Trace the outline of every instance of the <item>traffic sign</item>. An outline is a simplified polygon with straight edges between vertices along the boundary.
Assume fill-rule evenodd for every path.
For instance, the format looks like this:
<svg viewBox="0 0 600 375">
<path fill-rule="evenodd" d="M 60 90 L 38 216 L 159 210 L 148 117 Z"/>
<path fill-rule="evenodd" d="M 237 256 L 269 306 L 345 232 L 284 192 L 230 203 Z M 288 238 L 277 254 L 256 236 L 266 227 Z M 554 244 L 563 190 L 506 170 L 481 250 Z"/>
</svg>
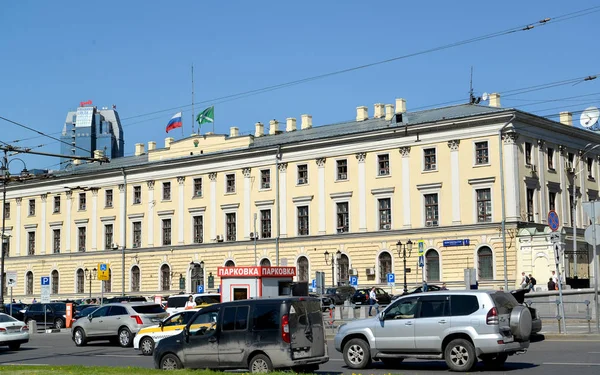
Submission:
<svg viewBox="0 0 600 375">
<path fill-rule="evenodd" d="M 395 274 L 393 273 L 388 273 L 387 276 L 388 285 L 390 286 L 394 286 L 395 284 Z"/>
<path fill-rule="evenodd" d="M 98 264 L 98 268 L 97 279 L 99 280 L 108 281 L 110 278 L 110 269 L 109 264 L 105 263 L 100 263 Z"/>
<path fill-rule="evenodd" d="M 41 303 L 50 303 L 50 278 L 47 276 L 42 276 L 40 280 L 41 282 Z"/>
<path fill-rule="evenodd" d="M 598 224 L 593 224 L 595 225 L 591 225 L 585 230 L 584 235 L 586 242 L 593 246 L 595 245 L 599 245 L 600 243 L 600 225 Z M 596 235 L 594 239 L 594 226 L 595 228 Z"/>
<path fill-rule="evenodd" d="M 555 263 L 558 270 L 558 267 L 561 262 L 560 263 L 561 255 L 561 246 L 559 243 L 555 243 L 553 246 L 555 258 Z"/>
<path fill-rule="evenodd" d="M 41 279 L 41 286 L 49 286 L 50 284 L 50 278 L 47 276 L 42 276 Z"/>
<path fill-rule="evenodd" d="M 551 243 L 560 243 L 561 241 L 561 234 L 558 232 L 552 232 L 551 234 L 550 232 L 550 237 Z"/>
<path fill-rule="evenodd" d="M 358 286 L 358 276 L 354 275 L 352 277 L 351 275 L 349 279 L 350 285 L 355 287 Z"/>
<path fill-rule="evenodd" d="M 548 211 L 548 224 L 551 230 L 554 232 L 558 230 L 560 226 L 559 218 L 557 213 L 553 210 Z"/>
<path fill-rule="evenodd" d="M 204 285 L 197 285 L 197 293 L 204 293 Z"/>
<path fill-rule="evenodd" d="M 316 283 L 316 279 L 312 279 L 312 281 L 311 285 L 312 289 L 316 289 L 317 287 Z"/>
<path fill-rule="evenodd" d="M 6 286 L 9 288 L 13 288 L 17 286 L 17 272 L 15 271 L 6 271 Z"/>
<path fill-rule="evenodd" d="M 422 267 L 420 268 L 424 267 L 424 256 L 420 255 L 422 256 L 419 256 L 418 263 L 419 263 L 419 267 Z"/>
<path fill-rule="evenodd" d="M 423 240 L 419 240 L 418 243 L 418 255 L 420 256 L 424 254 L 424 242 Z"/>
</svg>

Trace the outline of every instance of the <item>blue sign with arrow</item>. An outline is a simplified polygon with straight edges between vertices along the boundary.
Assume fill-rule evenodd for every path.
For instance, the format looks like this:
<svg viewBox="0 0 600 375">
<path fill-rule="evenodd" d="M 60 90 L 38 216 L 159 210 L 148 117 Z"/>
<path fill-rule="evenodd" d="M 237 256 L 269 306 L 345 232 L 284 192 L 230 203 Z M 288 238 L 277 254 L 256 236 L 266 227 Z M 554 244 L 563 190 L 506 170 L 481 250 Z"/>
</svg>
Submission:
<svg viewBox="0 0 600 375">
<path fill-rule="evenodd" d="M 419 256 L 418 263 L 419 263 L 419 267 L 422 267 L 420 268 L 424 267 L 424 256 Z"/>
</svg>

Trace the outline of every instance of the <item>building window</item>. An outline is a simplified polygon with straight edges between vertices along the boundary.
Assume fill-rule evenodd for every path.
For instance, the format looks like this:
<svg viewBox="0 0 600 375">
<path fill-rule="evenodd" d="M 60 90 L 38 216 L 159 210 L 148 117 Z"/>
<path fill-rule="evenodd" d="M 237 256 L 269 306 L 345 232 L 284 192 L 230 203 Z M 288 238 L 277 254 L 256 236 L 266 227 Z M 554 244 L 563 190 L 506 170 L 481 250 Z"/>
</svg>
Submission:
<svg viewBox="0 0 600 375">
<path fill-rule="evenodd" d="M 380 254 L 378 258 L 379 268 L 379 283 L 384 284 L 388 283 L 387 282 L 387 275 L 388 273 L 392 273 L 392 259 L 390 253 L 384 251 Z"/>
<path fill-rule="evenodd" d="M 574 220 L 575 207 L 574 204 L 571 194 L 568 195 L 569 205 L 570 208 L 569 211 L 571 225 L 575 225 Z"/>
<path fill-rule="evenodd" d="M 477 203 L 477 222 L 491 222 L 492 220 L 491 188 L 486 188 L 484 189 L 476 189 Z"/>
<path fill-rule="evenodd" d="M 227 260 L 224 266 L 227 267 L 235 267 L 235 262 L 232 260 Z"/>
<path fill-rule="evenodd" d="M 105 191 L 105 207 L 113 207 L 113 190 L 111 189 L 109 189 Z"/>
<path fill-rule="evenodd" d="M 270 267 L 271 265 L 271 263 L 269 259 L 267 258 L 263 258 L 262 260 L 261 258 L 260 265 L 262 267 Z"/>
<path fill-rule="evenodd" d="M 141 247 L 142 227 L 141 222 L 134 222 L 133 225 L 133 248 L 139 248 Z"/>
<path fill-rule="evenodd" d="M 525 145 L 525 164 L 527 165 L 531 165 L 532 163 L 532 144 L 528 142 L 526 142 Z"/>
<path fill-rule="evenodd" d="M 9 257 L 10 253 L 10 237 L 9 239 L 5 244 L 3 241 L 1 247 L 3 252 L 5 256 L 5 257 Z M 6 285 L 5 283 L 4 285 Z"/>
<path fill-rule="evenodd" d="M 568 155 L 567 167 L 570 168 L 574 168 L 574 157 L 575 157 L 574 153 L 569 152 Z"/>
<path fill-rule="evenodd" d="M 555 210 L 556 208 L 555 203 L 556 205 L 556 192 L 549 192 L 549 210 Z"/>
<path fill-rule="evenodd" d="M 194 237 L 193 239 L 194 243 L 203 243 L 203 216 L 194 216 L 193 219 L 193 233 Z"/>
<path fill-rule="evenodd" d="M 197 178 L 193 180 L 193 193 L 194 197 L 202 197 L 203 194 L 202 189 L 202 178 Z"/>
<path fill-rule="evenodd" d="M 308 165 L 306 164 L 301 164 L 303 165 L 298 165 L 297 169 L 298 179 L 297 184 L 299 185 L 303 185 L 308 183 Z"/>
<path fill-rule="evenodd" d="M 554 149 L 552 148 L 548 148 L 547 151 L 547 157 L 548 169 L 552 170 L 556 169 L 554 167 Z"/>
<path fill-rule="evenodd" d="M 204 270 L 199 263 L 194 263 L 190 270 L 190 274 L 191 286 L 193 291 L 197 291 L 198 290 L 198 286 L 204 285 Z"/>
<path fill-rule="evenodd" d="M 134 195 L 133 204 L 141 204 L 141 199 L 142 201 L 141 194 L 141 186 L 135 186 L 133 187 Z"/>
<path fill-rule="evenodd" d="M 387 176 L 390 174 L 389 161 L 389 154 L 381 154 L 383 155 L 378 155 L 378 175 L 381 176 Z"/>
<path fill-rule="evenodd" d="M 78 230 L 78 251 L 81 252 L 85 252 L 86 250 L 86 227 L 79 227 Z"/>
<path fill-rule="evenodd" d="M 235 193 L 236 188 L 235 185 L 235 174 L 227 174 L 226 177 L 226 193 Z"/>
<path fill-rule="evenodd" d="M 29 270 L 26 274 L 26 283 L 25 294 L 28 295 L 33 295 L 34 291 L 33 290 L 33 273 L 30 271 Z"/>
<path fill-rule="evenodd" d="M 170 290 L 170 269 L 169 265 L 165 264 L 164 263 L 161 267 L 160 271 L 161 283 L 161 289 L 162 291 L 166 291 Z"/>
<path fill-rule="evenodd" d="M 162 244 L 165 245 L 171 245 L 171 219 L 163 219 L 162 222 Z"/>
<path fill-rule="evenodd" d="M 79 193 L 79 210 L 82 211 L 86 210 L 86 193 Z"/>
<path fill-rule="evenodd" d="M 309 235 L 309 211 L 308 206 L 298 206 L 297 209 L 298 231 L 298 235 Z"/>
<path fill-rule="evenodd" d="M 347 180 L 347 174 L 348 170 L 347 161 L 346 159 L 342 160 L 337 160 L 337 180 Z"/>
<path fill-rule="evenodd" d="M 138 266 L 134 265 L 131 269 L 131 291 L 134 292 L 139 292 L 140 290 L 140 270 Z"/>
<path fill-rule="evenodd" d="M 425 256 L 425 260 L 426 264 L 425 265 L 426 279 L 429 283 L 429 281 L 440 281 L 440 267 L 439 254 L 435 249 L 431 249 L 426 252 Z"/>
<path fill-rule="evenodd" d="M 478 272 L 478 280 L 493 280 L 493 255 L 492 251 L 489 247 L 485 246 L 480 248 L 477 252 Z"/>
<path fill-rule="evenodd" d="M 271 234 L 272 229 L 271 224 L 271 211 L 272 210 L 268 209 L 266 210 L 262 210 L 260 211 L 261 217 L 261 238 L 271 238 L 272 232 Z"/>
<path fill-rule="evenodd" d="M 82 270 L 81 268 L 77 270 L 76 275 L 76 293 L 84 293 L 85 277 L 83 269 Z"/>
<path fill-rule="evenodd" d="M 108 280 L 105 280 L 103 284 L 104 284 L 104 293 L 110 293 L 112 289 L 112 272 L 110 268 L 108 270 Z"/>
<path fill-rule="evenodd" d="M 53 270 L 51 273 L 51 293 L 55 295 L 59 293 L 59 273 L 57 270 Z"/>
<path fill-rule="evenodd" d="M 594 178 L 593 173 L 593 158 L 589 157 L 587 159 L 587 164 L 586 162 L 588 177 L 589 179 L 593 179 Z"/>
<path fill-rule="evenodd" d="M 105 234 L 105 244 L 104 248 L 107 250 L 112 248 L 113 240 L 113 224 L 106 224 L 104 228 Z"/>
<path fill-rule="evenodd" d="M 297 266 L 298 272 L 297 281 L 301 282 L 305 282 L 309 281 L 309 263 L 308 259 L 304 256 L 300 256 L 297 261 Z"/>
<path fill-rule="evenodd" d="M 229 241 L 236 241 L 236 213 L 226 213 L 226 240 Z"/>
<path fill-rule="evenodd" d="M 268 169 L 266 170 L 261 170 L 261 189 L 270 189 L 270 185 L 271 179 L 270 170 Z"/>
<path fill-rule="evenodd" d="M 4 202 L 4 216 L 6 219 L 10 219 L 10 203 L 8 202 Z"/>
<path fill-rule="evenodd" d="M 380 230 L 387 230 L 391 229 L 391 198 L 381 198 L 383 199 L 378 199 L 379 227 Z"/>
<path fill-rule="evenodd" d="M 424 169 L 425 171 L 436 170 L 437 166 L 436 159 L 436 149 L 434 148 L 430 148 L 428 149 L 424 149 Z"/>
<path fill-rule="evenodd" d="M 60 213 L 61 205 L 61 201 L 60 196 L 55 196 L 54 198 L 53 213 Z"/>
<path fill-rule="evenodd" d="M 28 232 L 28 255 L 32 256 L 35 255 L 35 232 Z"/>
<path fill-rule="evenodd" d="M 488 142 L 486 141 L 483 141 L 479 142 L 475 142 L 475 164 L 477 165 L 481 165 L 488 164 L 489 162 L 489 153 Z"/>
<path fill-rule="evenodd" d="M 53 253 L 58 254 L 56 253 L 60 253 L 61 243 L 61 230 L 59 229 L 54 229 L 53 232 Z"/>
<path fill-rule="evenodd" d="M 339 274 L 338 281 L 338 285 L 348 285 L 349 283 L 349 260 L 347 255 L 343 254 L 342 254 L 338 262 L 338 270 Z"/>
<path fill-rule="evenodd" d="M 36 211 L 35 199 L 30 199 L 29 202 L 29 216 L 34 216 Z"/>
<path fill-rule="evenodd" d="M 533 222 L 534 220 L 534 189 L 532 189 L 528 188 L 526 192 L 527 194 L 527 221 L 529 222 Z"/>
<path fill-rule="evenodd" d="M 336 204 L 337 222 L 337 233 L 345 233 L 349 231 L 349 202 L 340 202 Z"/>
<path fill-rule="evenodd" d="M 426 226 L 438 226 L 439 215 L 438 196 L 437 192 L 432 194 L 424 194 L 425 206 L 425 212 Z"/>
<path fill-rule="evenodd" d="M 162 199 L 167 201 L 170 200 L 171 200 L 171 183 L 169 182 L 164 182 L 163 185 L 163 192 Z"/>
</svg>

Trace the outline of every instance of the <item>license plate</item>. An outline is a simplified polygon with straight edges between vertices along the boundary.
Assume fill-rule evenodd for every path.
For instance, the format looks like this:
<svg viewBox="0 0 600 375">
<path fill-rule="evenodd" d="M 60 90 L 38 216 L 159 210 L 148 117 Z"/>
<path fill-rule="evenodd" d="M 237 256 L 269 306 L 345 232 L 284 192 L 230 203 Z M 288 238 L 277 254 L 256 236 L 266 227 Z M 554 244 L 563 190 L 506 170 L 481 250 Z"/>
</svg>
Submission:
<svg viewBox="0 0 600 375">
<path fill-rule="evenodd" d="M 296 359 L 305 358 L 310 356 L 310 352 L 308 351 L 297 351 L 299 352 L 294 352 L 294 356 Z"/>
<path fill-rule="evenodd" d="M 358 305 L 362 304 L 362 302 L 355 302 L 356 305 Z"/>
</svg>

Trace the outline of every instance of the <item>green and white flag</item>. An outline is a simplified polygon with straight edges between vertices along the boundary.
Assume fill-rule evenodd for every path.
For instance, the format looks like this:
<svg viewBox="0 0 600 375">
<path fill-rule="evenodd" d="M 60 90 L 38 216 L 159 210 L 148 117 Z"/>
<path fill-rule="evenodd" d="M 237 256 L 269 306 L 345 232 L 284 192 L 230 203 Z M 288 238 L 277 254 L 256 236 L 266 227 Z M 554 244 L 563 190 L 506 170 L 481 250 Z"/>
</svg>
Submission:
<svg viewBox="0 0 600 375">
<path fill-rule="evenodd" d="M 196 120 L 200 126 L 204 123 L 213 123 L 214 121 L 214 106 L 210 106 L 212 107 L 207 108 L 200 113 L 198 115 L 196 119 Z"/>
</svg>

